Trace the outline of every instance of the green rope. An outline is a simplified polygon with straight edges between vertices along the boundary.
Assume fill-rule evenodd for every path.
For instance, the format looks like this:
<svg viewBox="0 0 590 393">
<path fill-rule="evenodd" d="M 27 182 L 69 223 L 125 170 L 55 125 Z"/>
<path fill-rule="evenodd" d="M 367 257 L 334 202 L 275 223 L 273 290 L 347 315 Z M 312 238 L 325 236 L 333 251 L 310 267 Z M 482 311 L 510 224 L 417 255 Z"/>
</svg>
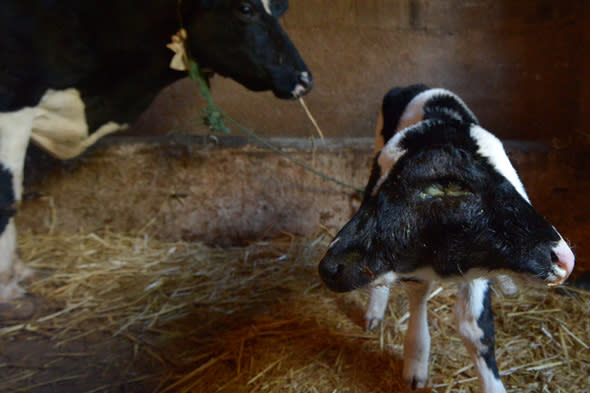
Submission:
<svg viewBox="0 0 590 393">
<path fill-rule="evenodd" d="M 275 146 L 269 142 L 265 139 L 260 137 L 256 134 L 245 127 L 227 115 L 227 120 L 232 123 L 236 126 L 243 132 L 257 141 L 261 143 L 268 148 L 274 152 L 289 160 L 295 164 L 325 179 L 333 182 L 341 186 L 352 189 L 360 193 L 364 193 L 364 189 L 353 186 L 336 179 L 316 170 L 302 162 L 285 153 L 279 148 Z"/>
<path fill-rule="evenodd" d="M 224 115 L 215 105 L 212 99 L 208 85 L 208 84 L 203 75 L 198 64 L 190 58 L 189 63 L 190 67 L 189 71 L 189 75 L 192 80 L 195 80 L 199 83 L 200 91 L 207 103 L 207 107 L 202 109 L 205 115 L 203 118 L 204 123 L 212 130 L 216 132 L 222 132 L 230 135 L 230 130 L 225 126 Z"/>
<path fill-rule="evenodd" d="M 203 121 L 212 131 L 230 134 L 230 130 L 225 126 L 225 118 L 237 127 L 244 133 L 265 146 L 269 149 L 314 174 L 341 186 L 352 189 L 360 193 L 364 193 L 364 189 L 350 185 L 316 170 L 285 153 L 281 150 L 245 127 L 221 111 L 214 103 L 210 92 L 208 83 L 201 70 L 198 64 L 191 58 L 188 52 L 189 62 L 189 68 L 188 72 L 191 79 L 197 81 L 199 85 L 201 94 L 205 98 L 207 105 L 203 110 L 204 114 Z M 183 0 L 178 0 L 179 7 Z"/>
</svg>

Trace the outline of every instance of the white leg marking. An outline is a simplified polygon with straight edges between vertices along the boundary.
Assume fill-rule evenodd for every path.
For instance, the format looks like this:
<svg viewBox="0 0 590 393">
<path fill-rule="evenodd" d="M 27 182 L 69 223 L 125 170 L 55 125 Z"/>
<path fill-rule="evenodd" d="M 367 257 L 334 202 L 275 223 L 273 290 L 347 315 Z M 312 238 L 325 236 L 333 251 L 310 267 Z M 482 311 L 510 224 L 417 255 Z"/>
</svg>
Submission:
<svg viewBox="0 0 590 393">
<path fill-rule="evenodd" d="M 514 186 L 517 191 L 526 201 L 530 203 L 530 201 L 522 183 L 521 182 L 504 149 L 502 142 L 495 136 L 478 125 L 473 125 L 470 130 L 470 134 L 479 147 L 478 153 L 487 158 L 491 165 L 495 167 L 497 171 L 501 174 Z"/>
<path fill-rule="evenodd" d="M 428 328 L 427 315 L 427 300 L 432 282 L 420 283 L 403 283 L 409 299 L 410 317 L 408 323 L 408 328 L 404 341 L 404 357 L 403 378 L 413 389 L 425 387 L 428 378 L 428 366 L 430 347 L 430 336 Z"/>
<path fill-rule="evenodd" d="M 459 291 L 456 305 L 455 314 L 459 334 L 469 354 L 472 358 L 478 375 L 482 393 L 505 393 L 504 387 L 500 379 L 496 377 L 493 370 L 489 367 L 484 356 L 489 351 L 494 351 L 483 342 L 486 332 L 477 324 L 483 312 L 492 312 L 489 310 L 484 310 L 484 301 L 488 287 L 488 283 L 486 279 L 476 279 L 462 285 Z M 492 331 L 487 334 L 493 334 L 493 326 Z"/>
<path fill-rule="evenodd" d="M 390 290 L 390 285 L 395 282 L 397 278 L 393 272 L 389 272 L 384 275 L 373 283 L 371 290 L 369 305 L 365 314 L 366 330 L 374 330 L 383 320 L 388 301 Z"/>
<path fill-rule="evenodd" d="M 7 282 L 12 276 L 13 264 L 13 260 L 16 249 L 16 231 L 13 218 L 11 218 L 3 233 L 0 236 L 0 282 Z"/>
<path fill-rule="evenodd" d="M 14 222 L 14 218 L 10 220 L 4 231 L 0 236 L 0 303 L 9 301 L 17 298 L 23 295 L 25 292 L 18 284 L 19 277 L 14 274 L 13 267 L 13 262 L 16 257 L 16 231 Z"/>
</svg>

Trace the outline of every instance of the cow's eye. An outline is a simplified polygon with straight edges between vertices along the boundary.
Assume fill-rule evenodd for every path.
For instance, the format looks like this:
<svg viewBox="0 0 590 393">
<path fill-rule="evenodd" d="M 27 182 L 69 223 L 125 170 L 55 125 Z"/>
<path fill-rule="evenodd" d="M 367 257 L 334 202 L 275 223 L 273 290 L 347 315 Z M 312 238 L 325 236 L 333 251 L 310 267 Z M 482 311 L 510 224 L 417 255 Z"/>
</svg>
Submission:
<svg viewBox="0 0 590 393">
<path fill-rule="evenodd" d="M 241 3 L 238 8 L 239 12 L 244 15 L 247 16 L 251 15 L 253 13 L 253 9 L 251 5 L 247 3 Z"/>
</svg>

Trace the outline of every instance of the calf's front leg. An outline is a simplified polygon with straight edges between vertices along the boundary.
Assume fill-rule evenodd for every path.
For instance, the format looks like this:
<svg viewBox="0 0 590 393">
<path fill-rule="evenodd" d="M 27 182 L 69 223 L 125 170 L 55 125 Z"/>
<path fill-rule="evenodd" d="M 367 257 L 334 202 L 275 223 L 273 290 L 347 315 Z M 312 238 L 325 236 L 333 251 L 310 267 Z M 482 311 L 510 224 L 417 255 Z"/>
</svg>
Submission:
<svg viewBox="0 0 590 393">
<path fill-rule="evenodd" d="M 388 301 L 390 290 L 390 285 L 396 281 L 397 277 L 393 272 L 388 272 L 374 282 L 371 287 L 370 299 L 365 316 L 365 328 L 369 331 L 375 329 L 383 320 Z"/>
<path fill-rule="evenodd" d="M 455 315 L 459 334 L 469 354 L 472 358 L 477 372 L 482 393 L 506 393 L 505 389 L 500 379 L 494 352 L 495 338 L 493 315 L 491 305 L 491 296 L 488 279 L 476 279 L 461 285 L 458 294 Z"/>
<path fill-rule="evenodd" d="M 423 388 L 427 384 L 428 376 L 430 345 L 430 336 L 428 328 L 427 315 L 427 302 L 432 282 L 405 282 L 403 286 L 408 295 L 409 303 L 409 311 L 410 315 L 408 323 L 408 328 L 404 340 L 404 355 L 403 378 L 412 389 Z"/>
</svg>

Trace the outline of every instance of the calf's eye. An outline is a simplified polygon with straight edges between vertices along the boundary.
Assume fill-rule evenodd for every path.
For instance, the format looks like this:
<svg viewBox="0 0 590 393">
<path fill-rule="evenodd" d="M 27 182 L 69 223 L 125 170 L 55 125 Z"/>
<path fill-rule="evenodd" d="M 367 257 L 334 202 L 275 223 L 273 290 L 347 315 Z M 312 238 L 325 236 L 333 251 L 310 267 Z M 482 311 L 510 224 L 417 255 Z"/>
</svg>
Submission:
<svg viewBox="0 0 590 393">
<path fill-rule="evenodd" d="M 250 4 L 246 3 L 241 3 L 238 8 L 239 12 L 244 15 L 248 16 L 252 14 L 253 12 L 252 6 Z"/>
</svg>

